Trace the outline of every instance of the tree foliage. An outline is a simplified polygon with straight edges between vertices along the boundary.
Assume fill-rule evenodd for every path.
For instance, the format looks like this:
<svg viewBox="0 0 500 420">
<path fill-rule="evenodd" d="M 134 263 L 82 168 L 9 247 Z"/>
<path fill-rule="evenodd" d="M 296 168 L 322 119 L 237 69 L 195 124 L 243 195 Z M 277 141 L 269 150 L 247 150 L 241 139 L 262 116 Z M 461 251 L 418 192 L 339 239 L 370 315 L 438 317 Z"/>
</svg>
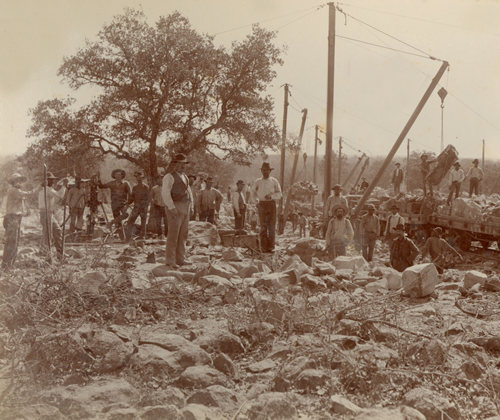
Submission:
<svg viewBox="0 0 500 420">
<path fill-rule="evenodd" d="M 228 158 L 240 163 L 248 163 L 252 156 L 266 148 L 274 148 L 278 142 L 279 134 L 274 121 L 273 102 L 270 96 L 265 95 L 265 89 L 275 76 L 274 65 L 282 64 L 281 50 L 273 44 L 275 34 L 256 26 L 243 41 L 233 42 L 230 49 L 215 45 L 213 37 L 197 33 L 185 18 L 176 12 L 159 19 L 154 26 L 148 24 L 142 12 L 128 9 L 100 31 L 95 42 L 88 41 L 74 56 L 66 57 L 58 72 L 71 89 L 78 91 L 87 86 L 97 93 L 89 103 L 81 104 L 74 98 L 43 100 L 32 110 L 32 125 L 29 133 L 39 147 L 74 148 L 92 149 L 126 159 L 142 167 L 153 176 L 157 171 L 157 156 L 170 152 L 183 152 L 204 151 L 224 159 Z"/>
</svg>

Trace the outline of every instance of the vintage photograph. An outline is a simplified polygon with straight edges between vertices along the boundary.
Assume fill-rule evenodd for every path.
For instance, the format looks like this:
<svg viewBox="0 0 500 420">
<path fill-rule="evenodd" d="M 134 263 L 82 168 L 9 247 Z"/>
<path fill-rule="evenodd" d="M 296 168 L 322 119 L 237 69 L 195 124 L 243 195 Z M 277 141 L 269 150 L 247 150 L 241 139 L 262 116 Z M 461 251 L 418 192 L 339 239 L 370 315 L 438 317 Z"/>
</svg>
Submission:
<svg viewBox="0 0 500 420">
<path fill-rule="evenodd" d="M 0 420 L 102 419 L 107 420 L 257 420 L 274 419 L 451 420 L 500 419 L 500 181 L 500 0 L 350 0 L 334 2 L 315 0 L 0 0 Z"/>
</svg>

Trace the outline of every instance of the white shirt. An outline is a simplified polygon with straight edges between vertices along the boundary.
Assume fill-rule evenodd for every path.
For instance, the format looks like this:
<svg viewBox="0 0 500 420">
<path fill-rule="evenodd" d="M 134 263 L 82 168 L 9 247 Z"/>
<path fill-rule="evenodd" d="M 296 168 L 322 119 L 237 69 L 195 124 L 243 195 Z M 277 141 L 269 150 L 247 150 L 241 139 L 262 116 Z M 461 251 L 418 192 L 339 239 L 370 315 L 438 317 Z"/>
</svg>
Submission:
<svg viewBox="0 0 500 420">
<path fill-rule="evenodd" d="M 464 172 L 462 168 L 460 168 L 457 170 L 454 168 L 453 168 L 450 173 L 451 173 L 451 182 L 461 182 L 464 180 L 465 176 Z"/>
<path fill-rule="evenodd" d="M 389 234 L 395 233 L 394 228 L 399 224 L 405 225 L 405 221 L 403 217 L 397 213 L 396 214 L 392 214 L 388 216 L 385 234 Z"/>
<path fill-rule="evenodd" d="M 482 180 L 483 176 L 483 172 L 481 168 L 473 166 L 468 170 L 467 175 L 468 176 L 470 176 L 470 178 L 476 178 L 480 180 Z"/>
<path fill-rule="evenodd" d="M 266 179 L 262 178 L 258 178 L 253 186 L 253 195 L 260 201 L 269 201 L 266 195 L 270 194 L 272 200 L 279 200 L 282 196 L 280 184 L 276 178 L 270 176 Z"/>
<path fill-rule="evenodd" d="M 56 205 L 58 200 L 62 200 L 64 197 L 66 189 L 62 187 L 59 191 L 57 191 L 51 187 L 46 187 L 47 195 L 47 210 L 49 213 L 56 210 Z M 45 203 L 44 188 L 42 187 L 38 194 L 38 206 L 40 211 L 45 211 Z"/>
<path fill-rule="evenodd" d="M 172 199 L 171 194 L 171 190 L 174 183 L 174 178 L 171 173 L 167 173 L 163 178 L 161 195 L 166 206 L 169 210 L 175 210 L 175 205 Z M 189 201 L 193 204 L 193 198 L 191 190 L 189 186 L 189 181 L 188 177 L 184 174 L 177 173 L 180 177 L 182 182 L 187 186 L 187 192 L 189 197 Z"/>
</svg>

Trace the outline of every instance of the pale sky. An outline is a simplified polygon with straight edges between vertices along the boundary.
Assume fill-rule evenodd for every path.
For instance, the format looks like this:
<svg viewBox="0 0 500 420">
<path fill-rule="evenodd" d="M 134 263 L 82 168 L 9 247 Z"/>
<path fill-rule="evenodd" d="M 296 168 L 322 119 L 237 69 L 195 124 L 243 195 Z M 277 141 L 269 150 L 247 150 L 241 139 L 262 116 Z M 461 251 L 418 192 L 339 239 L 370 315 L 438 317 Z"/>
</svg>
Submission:
<svg viewBox="0 0 500 420">
<path fill-rule="evenodd" d="M 325 125 L 326 103 L 328 7 L 314 8 L 326 2 L 301 0 L 105 0 L 0 0 L 0 154 L 23 153 L 30 141 L 25 135 L 31 123 L 27 113 L 39 100 L 74 95 L 66 85 L 61 84 L 56 74 L 64 56 L 73 55 L 87 38 L 93 39 L 102 26 L 127 7 L 141 8 L 153 24 L 159 15 L 166 15 L 176 10 L 188 18 L 195 29 L 202 33 L 217 34 L 214 41 L 229 46 L 231 41 L 246 37 L 252 23 L 261 22 L 264 27 L 278 31 L 277 44 L 287 46 L 283 66 L 277 68 L 278 76 L 268 91 L 275 99 L 277 123 L 281 128 L 284 83 L 290 83 L 292 94 L 288 116 L 288 132 L 298 134 L 302 107 L 309 110 L 304 139 L 306 152 L 312 156 L 314 124 Z M 339 4 L 346 13 L 449 63 L 450 71 L 446 72 L 409 134 L 414 149 L 440 152 L 441 112 L 437 91 L 441 85 L 449 91 L 444 107 L 444 128 L 445 144 L 454 144 L 461 157 L 481 157 L 482 138 L 486 140 L 486 158 L 500 159 L 500 25 L 500 0 L 347 0 Z M 347 139 L 344 150 L 347 154 L 358 154 L 350 146 L 373 155 L 382 155 L 388 152 L 439 67 L 440 62 L 336 38 L 334 137 L 341 136 Z M 380 33 L 341 13 L 337 13 L 337 34 L 420 54 L 415 50 Z M 400 156 L 406 153 L 405 143 L 399 151 Z M 324 142 L 319 153 L 324 153 Z"/>
</svg>

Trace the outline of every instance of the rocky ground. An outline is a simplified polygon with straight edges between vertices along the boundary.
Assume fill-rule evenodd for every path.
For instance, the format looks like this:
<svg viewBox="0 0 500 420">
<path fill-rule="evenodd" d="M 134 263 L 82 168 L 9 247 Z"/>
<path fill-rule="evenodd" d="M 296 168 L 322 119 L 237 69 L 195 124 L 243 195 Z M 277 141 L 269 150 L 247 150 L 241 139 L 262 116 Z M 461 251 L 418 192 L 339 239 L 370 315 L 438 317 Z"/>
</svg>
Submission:
<svg viewBox="0 0 500 420">
<path fill-rule="evenodd" d="M 406 419 L 471 419 L 500 418 L 500 265 L 494 261 L 470 260 L 459 269 L 447 270 L 429 285 L 432 293 L 424 297 L 405 297 L 401 275 L 385 265 L 388 250 L 381 244 L 375 261 L 368 264 L 351 248 L 350 257 L 328 262 L 320 239 L 299 239 L 289 233 L 280 238 L 277 253 L 262 255 L 248 249 L 218 246 L 217 232 L 208 224 L 193 222 L 191 228 L 188 264 L 175 272 L 164 267 L 164 242 L 155 240 L 123 244 L 92 243 L 68 246 L 66 262 L 47 264 L 37 253 L 38 234 L 34 223 L 26 225 L 16 270 L 1 276 L 0 387 L 0 419 L 250 419 L 285 418 Z"/>
</svg>

